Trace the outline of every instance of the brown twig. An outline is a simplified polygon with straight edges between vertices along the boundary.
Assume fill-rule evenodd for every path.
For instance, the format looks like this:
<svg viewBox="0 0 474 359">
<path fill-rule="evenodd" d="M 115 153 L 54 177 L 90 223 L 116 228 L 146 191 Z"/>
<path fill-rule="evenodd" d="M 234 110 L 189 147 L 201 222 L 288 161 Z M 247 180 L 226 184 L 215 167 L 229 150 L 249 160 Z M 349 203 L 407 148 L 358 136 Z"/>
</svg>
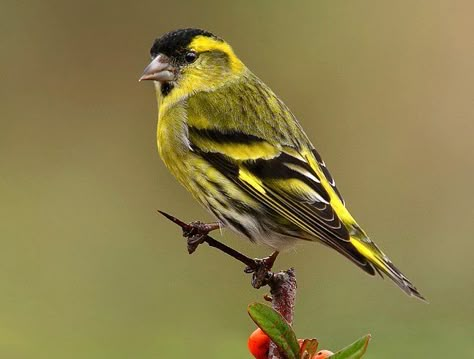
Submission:
<svg viewBox="0 0 474 359">
<path fill-rule="evenodd" d="M 273 274 L 271 281 L 267 284 L 271 287 L 272 303 L 272 307 L 282 315 L 290 325 L 293 323 L 294 309 L 297 286 L 296 278 L 294 268 L 290 268 L 290 269 Z M 280 353 L 276 345 L 272 341 L 271 343 L 268 358 L 271 359 L 280 359 L 285 358 L 284 355 Z"/>
<path fill-rule="evenodd" d="M 276 273 L 272 272 L 271 268 L 278 253 L 276 252 L 269 257 L 262 259 L 252 259 L 207 235 L 208 231 L 198 232 L 202 228 L 208 228 L 200 226 L 197 231 L 200 236 L 198 241 L 205 242 L 210 246 L 216 248 L 246 265 L 245 273 L 253 273 L 252 284 L 256 289 L 266 285 L 270 287 L 271 298 L 266 295 L 265 300 L 271 299 L 272 307 L 280 313 L 287 321 L 291 325 L 293 321 L 293 317 L 297 286 L 295 273 L 293 268 Z M 189 248 L 189 234 L 196 232 L 196 225 L 186 223 L 162 211 L 157 211 L 161 214 L 174 223 L 181 227 L 185 237 L 188 237 L 188 250 Z M 268 358 L 271 359 L 284 359 L 285 357 L 278 349 L 274 343 L 271 343 Z M 197 246 L 189 253 L 194 252 Z"/>
<path fill-rule="evenodd" d="M 251 269 L 257 269 L 258 265 L 257 261 L 253 259 L 248 257 L 228 246 L 218 241 L 207 235 L 203 235 L 202 241 L 207 243 L 210 246 L 218 249 L 241 262 Z M 184 232 L 188 232 L 192 231 L 193 227 L 192 225 L 184 222 L 173 216 L 166 213 L 162 211 L 158 210 L 159 213 L 182 228 Z"/>
</svg>

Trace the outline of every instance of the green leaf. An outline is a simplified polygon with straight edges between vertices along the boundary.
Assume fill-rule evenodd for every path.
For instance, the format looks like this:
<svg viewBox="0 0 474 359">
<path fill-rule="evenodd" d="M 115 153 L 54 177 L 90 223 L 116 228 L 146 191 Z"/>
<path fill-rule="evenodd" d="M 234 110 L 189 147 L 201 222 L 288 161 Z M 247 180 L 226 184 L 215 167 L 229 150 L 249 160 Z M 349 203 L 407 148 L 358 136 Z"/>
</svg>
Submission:
<svg viewBox="0 0 474 359">
<path fill-rule="evenodd" d="M 309 359 L 313 357 L 316 354 L 318 346 L 319 343 L 318 343 L 317 339 L 305 339 L 302 344 L 301 347 L 299 355 L 300 359 Z"/>
<path fill-rule="evenodd" d="M 357 359 L 362 358 L 366 351 L 369 341 L 371 338 L 370 333 L 345 348 L 330 356 L 330 359 Z"/>
<path fill-rule="evenodd" d="M 295 334 L 293 330 L 286 320 L 276 311 L 272 308 L 262 303 L 253 303 L 248 306 L 248 312 L 250 317 L 270 338 L 287 357 L 289 359 L 299 359 L 299 354 L 300 348 Z"/>
</svg>

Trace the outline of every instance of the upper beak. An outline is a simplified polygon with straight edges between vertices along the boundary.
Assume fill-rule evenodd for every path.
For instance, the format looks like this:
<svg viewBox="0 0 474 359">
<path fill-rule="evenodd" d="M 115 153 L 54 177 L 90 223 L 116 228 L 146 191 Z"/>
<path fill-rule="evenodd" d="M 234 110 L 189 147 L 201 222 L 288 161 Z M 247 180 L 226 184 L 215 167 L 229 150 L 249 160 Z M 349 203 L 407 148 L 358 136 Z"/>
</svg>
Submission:
<svg viewBox="0 0 474 359">
<path fill-rule="evenodd" d="M 169 58 L 163 54 L 159 54 L 159 55 L 155 57 L 145 69 L 143 74 L 138 81 L 147 80 L 152 80 L 162 82 L 166 82 L 175 80 L 174 67 L 170 63 Z"/>
</svg>

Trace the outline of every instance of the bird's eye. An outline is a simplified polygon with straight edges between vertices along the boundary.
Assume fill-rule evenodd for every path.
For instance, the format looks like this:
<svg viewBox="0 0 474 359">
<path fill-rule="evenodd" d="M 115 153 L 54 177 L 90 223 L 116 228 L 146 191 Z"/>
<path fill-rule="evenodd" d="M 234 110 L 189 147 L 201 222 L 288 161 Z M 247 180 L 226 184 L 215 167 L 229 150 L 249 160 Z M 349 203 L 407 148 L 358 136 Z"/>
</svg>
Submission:
<svg viewBox="0 0 474 359">
<path fill-rule="evenodd" d="M 198 56 L 196 52 L 192 51 L 190 51 L 185 54 L 185 58 L 184 58 L 187 63 L 192 63 L 196 60 Z"/>
</svg>

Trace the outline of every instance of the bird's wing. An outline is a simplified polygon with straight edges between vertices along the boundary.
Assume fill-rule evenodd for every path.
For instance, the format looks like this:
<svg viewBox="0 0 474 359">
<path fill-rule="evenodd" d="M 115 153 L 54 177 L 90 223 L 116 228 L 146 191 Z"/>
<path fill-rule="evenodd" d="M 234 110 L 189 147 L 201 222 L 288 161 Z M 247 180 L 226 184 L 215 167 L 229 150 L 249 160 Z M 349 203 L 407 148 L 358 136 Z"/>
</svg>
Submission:
<svg viewBox="0 0 474 359">
<path fill-rule="evenodd" d="M 350 235 L 344 223 L 345 217 L 351 218 L 344 206 L 341 196 L 332 178 L 322 160 L 315 150 L 303 150 L 285 145 L 272 144 L 266 140 L 257 136 L 235 131 L 222 132 L 218 129 L 200 129 L 190 126 L 188 129 L 190 144 L 193 151 L 215 167 L 224 176 L 259 203 L 275 212 L 301 230 L 301 238 L 309 240 L 319 239 L 340 252 L 370 273 L 374 270 L 350 242 Z M 282 233 L 287 235 L 282 227 Z"/>
</svg>

